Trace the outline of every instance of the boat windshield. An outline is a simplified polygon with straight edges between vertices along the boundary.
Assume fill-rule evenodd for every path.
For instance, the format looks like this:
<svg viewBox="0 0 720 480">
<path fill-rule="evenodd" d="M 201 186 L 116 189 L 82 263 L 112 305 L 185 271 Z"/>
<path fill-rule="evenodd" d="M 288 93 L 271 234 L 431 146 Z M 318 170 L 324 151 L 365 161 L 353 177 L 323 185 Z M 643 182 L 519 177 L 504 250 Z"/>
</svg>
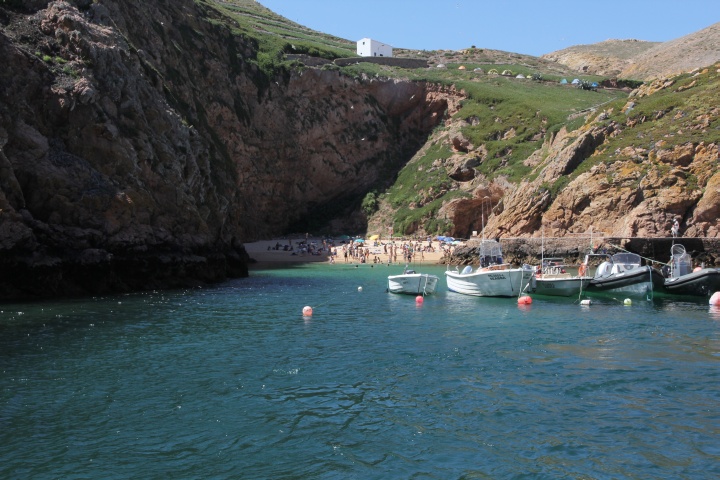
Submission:
<svg viewBox="0 0 720 480">
<path fill-rule="evenodd" d="M 639 255 L 632 253 L 618 253 L 614 255 L 613 254 L 612 259 L 613 263 L 618 264 L 624 264 L 630 268 L 630 266 L 639 266 L 641 263 L 641 258 Z"/>
<path fill-rule="evenodd" d="M 487 267 L 493 265 L 498 265 L 503 264 L 501 244 L 494 240 L 485 240 L 481 242 L 479 252 L 480 250 L 480 263 L 482 267 Z"/>
<path fill-rule="evenodd" d="M 671 252 L 672 256 L 671 263 L 671 277 L 677 277 L 691 273 L 692 273 L 692 261 L 690 256 L 682 245 L 673 245 Z"/>
</svg>

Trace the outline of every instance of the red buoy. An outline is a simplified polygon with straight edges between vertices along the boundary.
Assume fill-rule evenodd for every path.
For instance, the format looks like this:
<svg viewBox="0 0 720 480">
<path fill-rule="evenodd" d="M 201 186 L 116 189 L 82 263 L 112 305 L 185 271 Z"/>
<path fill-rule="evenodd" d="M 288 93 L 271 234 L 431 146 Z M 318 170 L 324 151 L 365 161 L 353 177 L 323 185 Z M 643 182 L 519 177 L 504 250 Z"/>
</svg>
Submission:
<svg viewBox="0 0 720 480">
<path fill-rule="evenodd" d="M 710 298 L 709 303 L 710 305 L 719 306 L 720 306 L 720 292 L 715 292 Z"/>
<path fill-rule="evenodd" d="M 518 299 L 518 304 L 521 305 L 528 305 L 532 303 L 532 299 L 530 296 L 524 295 L 525 296 L 520 296 Z"/>
</svg>

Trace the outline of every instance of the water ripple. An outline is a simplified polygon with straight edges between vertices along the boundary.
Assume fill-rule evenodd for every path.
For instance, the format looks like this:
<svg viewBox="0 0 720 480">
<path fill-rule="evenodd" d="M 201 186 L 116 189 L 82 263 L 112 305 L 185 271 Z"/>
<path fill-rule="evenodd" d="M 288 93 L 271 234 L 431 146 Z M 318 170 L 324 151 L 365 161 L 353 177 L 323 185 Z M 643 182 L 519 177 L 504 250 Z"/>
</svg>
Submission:
<svg viewBox="0 0 720 480">
<path fill-rule="evenodd" d="M 257 272 L 255 277 L 206 288 L 3 307 L 0 319 L 0 477 L 5 478 L 607 478 L 714 478 L 720 476 L 720 393 L 720 329 L 712 311 L 698 302 L 636 301 L 630 309 L 608 300 L 584 309 L 570 301 L 536 299 L 529 309 L 520 310 L 512 299 L 477 299 L 439 290 L 418 307 L 412 298 L 385 293 L 387 269 L 306 267 Z M 302 318 L 302 306 L 313 305 L 313 317 Z"/>
</svg>

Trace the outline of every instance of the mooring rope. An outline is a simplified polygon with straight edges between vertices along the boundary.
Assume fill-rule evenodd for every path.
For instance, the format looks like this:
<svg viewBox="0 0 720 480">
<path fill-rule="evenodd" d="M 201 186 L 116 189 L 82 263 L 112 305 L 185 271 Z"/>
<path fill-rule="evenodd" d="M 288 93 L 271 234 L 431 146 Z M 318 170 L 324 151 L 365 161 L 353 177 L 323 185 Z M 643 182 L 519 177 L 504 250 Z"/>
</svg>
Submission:
<svg viewBox="0 0 720 480">
<path fill-rule="evenodd" d="M 635 252 L 632 252 L 618 245 L 614 245 L 614 244 L 607 242 L 603 242 L 610 246 L 617 249 L 627 253 L 631 253 L 636 254 Z M 647 262 L 655 263 L 657 264 L 664 265 L 668 264 L 665 262 L 661 262 L 650 258 L 644 257 L 638 254 L 639 257 Z"/>
</svg>

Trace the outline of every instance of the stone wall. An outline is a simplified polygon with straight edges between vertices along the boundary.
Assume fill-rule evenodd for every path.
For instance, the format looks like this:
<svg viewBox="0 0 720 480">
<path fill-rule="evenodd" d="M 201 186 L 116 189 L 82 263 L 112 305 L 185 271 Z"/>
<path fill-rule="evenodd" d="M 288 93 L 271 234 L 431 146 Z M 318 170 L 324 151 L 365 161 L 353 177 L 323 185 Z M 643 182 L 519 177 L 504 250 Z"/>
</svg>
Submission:
<svg viewBox="0 0 720 480">
<path fill-rule="evenodd" d="M 285 59 L 291 61 L 298 61 L 307 66 L 317 67 L 332 63 L 341 67 L 356 64 L 362 62 L 406 68 L 427 68 L 428 64 L 426 60 L 420 59 L 398 58 L 390 57 L 356 57 L 335 59 L 334 62 L 324 58 L 311 56 L 303 54 L 286 54 Z"/>
<path fill-rule="evenodd" d="M 404 68 L 427 68 L 428 64 L 426 60 L 422 59 L 401 58 L 387 57 L 353 57 L 351 58 L 345 58 L 337 59 L 333 62 L 339 66 L 346 66 L 362 62 L 371 63 L 382 65 L 394 66 Z"/>
<path fill-rule="evenodd" d="M 287 54 L 284 59 L 291 61 L 298 61 L 302 63 L 307 66 L 316 67 L 324 65 L 333 63 L 332 61 L 325 58 L 317 57 L 310 56 L 305 54 Z"/>
</svg>

